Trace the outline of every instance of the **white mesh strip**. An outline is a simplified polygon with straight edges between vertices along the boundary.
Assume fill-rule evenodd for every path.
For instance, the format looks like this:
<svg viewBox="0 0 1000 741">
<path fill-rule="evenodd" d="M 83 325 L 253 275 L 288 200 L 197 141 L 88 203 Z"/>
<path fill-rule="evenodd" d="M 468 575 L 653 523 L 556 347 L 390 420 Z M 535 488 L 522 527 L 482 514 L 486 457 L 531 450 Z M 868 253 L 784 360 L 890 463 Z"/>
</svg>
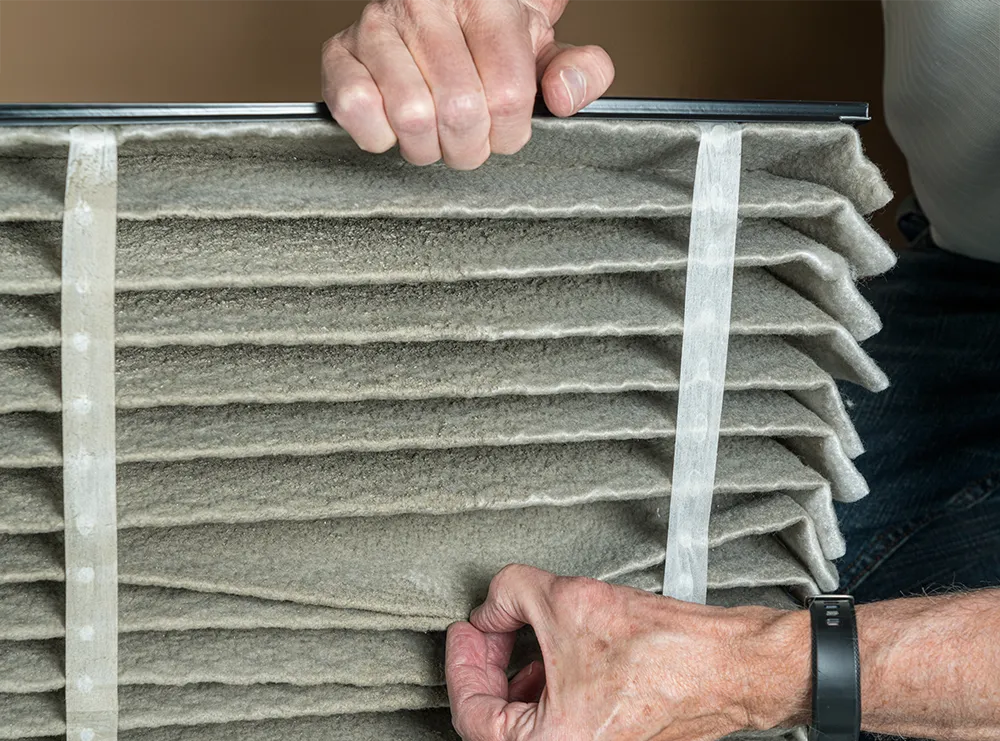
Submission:
<svg viewBox="0 0 1000 741">
<path fill-rule="evenodd" d="M 728 348 L 741 165 L 742 128 L 736 124 L 703 124 L 694 185 L 685 291 L 685 302 L 674 460 L 665 565 L 663 594 L 686 601 L 705 603 L 707 592 L 708 530 L 712 502 Z"/>
<path fill-rule="evenodd" d="M 117 145 L 113 132 L 91 127 L 79 127 L 72 130 L 67 173 L 62 245 L 61 341 L 62 374 L 62 440 L 64 488 L 66 594 L 65 652 L 67 741 L 104 741 L 117 738 L 117 542 L 115 453 L 114 328 L 114 279 L 117 185 Z"/>
</svg>

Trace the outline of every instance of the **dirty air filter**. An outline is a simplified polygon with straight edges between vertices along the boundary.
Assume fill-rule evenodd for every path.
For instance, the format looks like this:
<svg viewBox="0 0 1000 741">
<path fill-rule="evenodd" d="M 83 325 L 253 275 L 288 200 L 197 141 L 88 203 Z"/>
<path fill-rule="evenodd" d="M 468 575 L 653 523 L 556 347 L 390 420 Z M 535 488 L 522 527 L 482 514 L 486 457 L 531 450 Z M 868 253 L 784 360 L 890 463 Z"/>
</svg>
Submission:
<svg viewBox="0 0 1000 741">
<path fill-rule="evenodd" d="M 890 193 L 847 123 L 755 122 L 714 126 L 679 120 L 535 119 L 533 141 L 516 157 L 495 158 L 471 174 L 407 166 L 396 154 L 364 155 L 335 125 L 319 120 L 32 126 L 0 128 L 0 717 L 0 738 L 53 737 L 199 741 L 451 739 L 443 680 L 441 631 L 482 599 L 492 575 L 510 561 L 662 591 L 668 528 L 701 532 L 706 566 L 666 562 L 667 577 L 706 588 L 709 603 L 796 607 L 792 597 L 834 589 L 844 544 L 831 504 L 868 493 L 851 460 L 863 451 L 837 391 L 835 378 L 880 391 L 887 379 L 857 344 L 880 328 L 854 281 L 887 270 L 895 258 L 863 217 L 888 202 Z M 730 326 L 685 314 L 697 259 L 710 271 L 733 265 Z M 707 489 L 708 523 L 671 504 L 674 460 Z M 717 229 L 728 208 L 736 241 L 731 262 Z M 719 388 L 720 414 L 696 398 L 714 383 Z M 712 348 L 684 341 L 713 330 L 722 333 Z M 728 165 L 712 160 L 713 137 L 729 148 Z M 691 466 L 691 443 L 716 465 Z M 729 301 L 728 279 L 709 287 Z M 775 729 L 771 737 L 798 737 L 802 730 Z"/>
</svg>

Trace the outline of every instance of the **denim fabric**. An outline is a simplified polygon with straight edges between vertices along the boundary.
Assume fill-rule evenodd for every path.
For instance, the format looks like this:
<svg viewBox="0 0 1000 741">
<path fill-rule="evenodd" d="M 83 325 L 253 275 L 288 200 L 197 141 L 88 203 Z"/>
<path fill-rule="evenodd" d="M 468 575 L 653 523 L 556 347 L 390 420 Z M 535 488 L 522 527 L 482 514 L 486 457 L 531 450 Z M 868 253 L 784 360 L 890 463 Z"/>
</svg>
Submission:
<svg viewBox="0 0 1000 741">
<path fill-rule="evenodd" d="M 841 388 L 867 451 L 857 462 L 872 492 L 858 503 L 836 505 L 848 551 L 838 563 L 842 590 L 865 602 L 935 591 L 1000 585 L 1000 265 L 952 254 L 934 245 L 919 209 L 900 216 L 900 227 L 912 241 L 894 270 L 864 286 L 867 296 L 884 321 L 884 330 L 865 344 L 865 348 L 887 373 L 893 386 L 877 396 L 846 383 Z M 861 741 L 875 741 L 871 734 L 861 734 Z"/>
<path fill-rule="evenodd" d="M 935 247 L 926 228 L 918 235 L 892 272 L 865 285 L 867 296 L 883 319 L 884 329 L 864 346 L 887 373 L 892 384 L 888 391 L 873 395 L 845 383 L 842 390 L 867 451 L 857 463 L 870 484 L 871 494 L 857 503 L 837 506 L 848 546 L 846 556 L 838 562 L 842 587 L 863 602 L 946 588 L 1000 586 L 1000 265 L 959 256 Z"/>
</svg>

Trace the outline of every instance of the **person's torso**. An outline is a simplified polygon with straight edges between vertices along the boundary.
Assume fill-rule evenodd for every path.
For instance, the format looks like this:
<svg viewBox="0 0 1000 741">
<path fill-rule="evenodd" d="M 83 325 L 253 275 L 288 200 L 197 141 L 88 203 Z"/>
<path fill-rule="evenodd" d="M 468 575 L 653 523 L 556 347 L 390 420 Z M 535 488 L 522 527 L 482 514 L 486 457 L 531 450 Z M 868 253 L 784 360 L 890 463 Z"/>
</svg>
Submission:
<svg viewBox="0 0 1000 741">
<path fill-rule="evenodd" d="M 915 193 L 931 224 L 933 237 L 941 247 L 974 257 L 1000 261 L 1000 0 L 884 0 L 886 34 L 885 113 L 891 131 L 907 159 Z"/>
</svg>

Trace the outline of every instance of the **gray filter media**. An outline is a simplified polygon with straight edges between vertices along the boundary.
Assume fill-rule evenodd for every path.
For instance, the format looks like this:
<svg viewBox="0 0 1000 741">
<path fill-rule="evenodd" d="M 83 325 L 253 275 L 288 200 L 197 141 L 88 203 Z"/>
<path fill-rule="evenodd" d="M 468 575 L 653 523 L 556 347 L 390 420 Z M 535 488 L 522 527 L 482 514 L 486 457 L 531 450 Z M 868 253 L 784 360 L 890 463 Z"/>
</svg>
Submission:
<svg viewBox="0 0 1000 741">
<path fill-rule="evenodd" d="M 438 741 L 452 738 L 443 675 L 444 629 L 483 599 L 492 574 L 511 561 L 656 591 L 662 589 L 684 324 L 685 274 L 699 128 L 691 123 L 579 120 L 536 120 L 532 142 L 516 157 L 495 158 L 473 173 L 407 166 L 398 155 L 360 153 L 341 130 L 324 123 L 141 125 L 117 127 L 118 165 L 115 327 L 120 739 L 124 741 Z M 708 550 L 709 604 L 797 608 L 797 598 L 838 585 L 833 563 L 845 550 L 832 503 L 854 501 L 868 492 L 851 459 L 864 452 L 835 385 L 844 379 L 878 392 L 888 380 L 858 345 L 881 327 L 854 282 L 891 268 L 895 257 L 865 220 L 891 196 L 852 128 L 841 124 L 755 124 L 744 126 L 730 334 Z M 66 734 L 65 614 L 60 273 L 69 128 L 0 129 L 0 589 L 0 739 L 45 738 Z M 801 730 L 777 729 L 738 738 L 801 738 Z M 515 660 L 532 655 L 528 640 Z"/>
</svg>

